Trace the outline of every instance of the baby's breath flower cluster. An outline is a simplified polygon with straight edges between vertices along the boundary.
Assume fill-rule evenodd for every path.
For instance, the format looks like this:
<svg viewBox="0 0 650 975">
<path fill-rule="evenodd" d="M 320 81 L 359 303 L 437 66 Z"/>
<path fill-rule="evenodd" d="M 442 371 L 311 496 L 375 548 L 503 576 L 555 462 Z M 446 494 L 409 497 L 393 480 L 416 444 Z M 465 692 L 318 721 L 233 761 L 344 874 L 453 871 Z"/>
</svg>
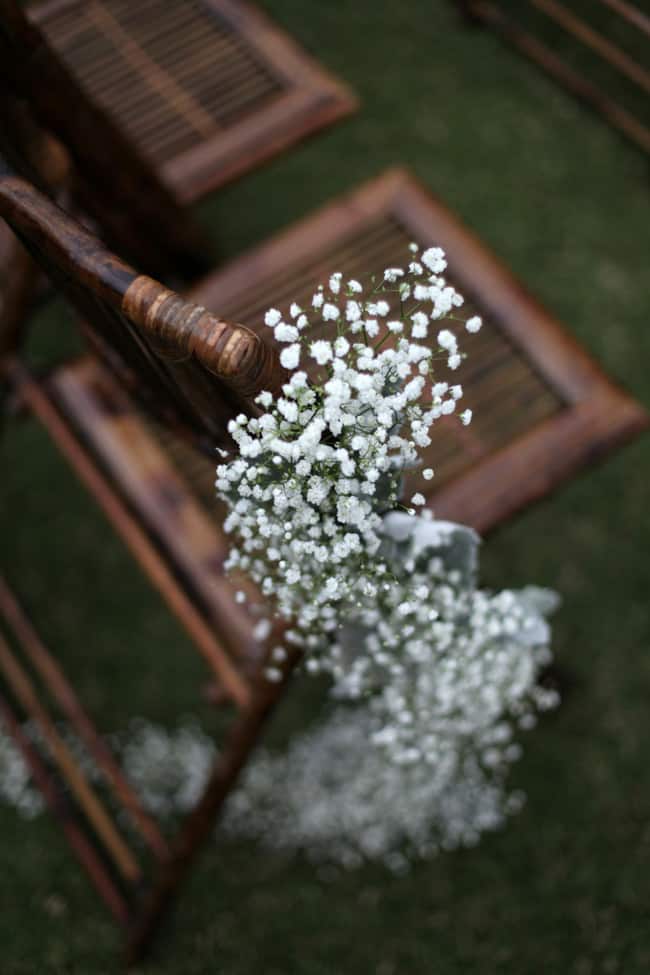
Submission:
<svg viewBox="0 0 650 975">
<path fill-rule="evenodd" d="M 282 347 L 281 362 L 291 373 L 279 396 L 264 391 L 256 400 L 264 412 L 256 417 L 239 416 L 229 427 L 240 457 L 217 468 L 217 493 L 231 508 L 224 527 L 237 536 L 226 567 L 246 572 L 275 606 L 279 615 L 292 624 L 286 638 L 306 649 L 308 670 L 324 669 L 340 677 L 337 644 L 332 637 L 351 610 L 366 602 L 373 606 L 391 579 L 390 566 L 381 555 L 384 513 L 399 507 L 403 472 L 418 465 L 419 451 L 431 444 L 431 428 L 441 417 L 455 413 L 462 394 L 461 385 L 434 378 L 434 365 L 440 360 L 453 372 L 462 360 L 456 330 L 440 326 L 444 318 L 463 323 L 453 313 L 463 305 L 463 297 L 441 276 L 447 266 L 443 251 L 432 246 L 421 254 L 414 244 L 407 268 L 390 268 L 367 286 L 336 273 L 313 296 L 308 310 L 292 304 L 286 316 L 271 308 L 264 320 Z M 476 332 L 482 324 L 476 315 L 464 324 L 469 332 Z M 424 505 L 424 496 L 418 491 L 409 499 L 409 505 Z M 266 676 L 279 680 L 280 671 L 271 665 Z M 470 423 L 471 410 L 464 410 L 460 422 Z M 287 650 L 277 647 L 276 662 L 281 662 Z M 426 481 L 434 474 L 429 468 L 422 473 Z M 261 623 L 260 635 L 271 628 Z"/>
<path fill-rule="evenodd" d="M 417 490 L 404 506 L 399 497 L 405 471 L 419 466 L 421 450 L 432 445 L 432 427 L 441 417 L 457 412 L 462 386 L 433 374 L 437 360 L 453 372 L 461 364 L 457 321 L 471 334 L 481 329 L 480 317 L 459 318 L 463 297 L 444 279 L 445 255 L 438 247 L 419 253 L 414 244 L 407 268 L 389 268 L 367 288 L 336 273 L 313 296 L 308 311 L 293 303 L 287 316 L 272 308 L 264 319 L 282 348 L 281 362 L 291 374 L 277 399 L 267 392 L 258 397 L 262 416 L 236 418 L 230 429 L 241 456 L 218 469 L 217 491 L 231 508 L 225 528 L 237 536 L 227 567 L 248 573 L 291 626 L 285 637 L 305 650 L 305 669 L 333 676 L 335 697 L 358 704 L 336 712 L 324 726 L 295 741 L 285 756 L 260 758 L 249 771 L 231 805 L 233 829 L 259 835 L 275 846 L 297 847 L 348 863 L 370 856 L 389 862 L 405 848 L 422 855 L 439 848 L 475 842 L 481 831 L 501 823 L 514 806 L 502 786 L 508 766 L 520 754 L 514 733 L 535 723 L 536 712 L 556 702 L 537 685 L 541 667 L 549 660 L 547 614 L 553 599 L 537 590 L 491 594 L 476 588 L 477 536 L 464 527 L 434 521 L 430 512 L 414 513 L 426 500 Z M 275 647 L 266 676 L 280 680 L 286 648 Z M 469 408 L 459 415 L 463 424 L 472 421 Z M 433 469 L 423 469 L 424 482 L 433 478 Z M 258 634 L 271 630 L 265 620 Z"/>
<path fill-rule="evenodd" d="M 556 702 L 537 685 L 540 669 L 549 660 L 547 614 L 553 599 L 537 590 L 491 594 L 476 588 L 477 538 L 468 528 L 434 521 L 430 512 L 414 513 L 426 500 L 418 490 L 404 507 L 399 498 L 404 471 L 418 466 L 421 449 L 431 446 L 434 422 L 457 411 L 463 388 L 433 374 L 437 359 L 453 372 L 462 362 L 455 323 L 464 300 L 445 279 L 446 257 L 438 247 L 420 254 L 414 244 L 407 268 L 389 268 L 368 289 L 335 273 L 313 296 L 308 311 L 293 303 L 287 316 L 272 308 L 264 319 L 283 348 L 280 361 L 292 373 L 277 400 L 268 392 L 259 396 L 262 416 L 237 418 L 230 429 L 241 456 L 218 469 L 217 491 L 231 506 L 225 528 L 237 536 L 227 566 L 248 573 L 291 626 L 286 637 L 303 648 L 308 672 L 328 671 L 334 680 L 333 694 L 349 703 L 321 727 L 295 740 L 285 756 L 261 756 L 248 771 L 231 804 L 231 828 L 263 837 L 274 846 L 298 848 L 349 864 L 370 856 L 396 866 L 404 849 L 424 855 L 443 847 L 474 843 L 482 831 L 500 824 L 514 806 L 503 785 L 507 767 L 520 754 L 514 733 L 535 723 L 535 712 Z M 268 679 L 280 679 L 285 647 L 274 648 Z M 480 330 L 481 319 L 474 316 L 463 323 L 469 334 Z M 459 420 L 469 424 L 472 411 L 464 410 Z M 427 467 L 421 475 L 428 482 L 435 472 Z"/>
<path fill-rule="evenodd" d="M 355 699 L 360 686 L 374 685 L 366 671 L 378 652 L 388 653 L 392 661 L 390 676 L 373 695 L 352 706 L 338 707 L 325 722 L 292 741 L 286 754 L 257 756 L 231 802 L 227 819 L 229 830 L 258 837 L 274 848 L 303 851 L 313 858 L 333 860 L 347 867 L 375 858 L 398 870 L 406 865 L 405 855 L 424 857 L 462 845 L 474 845 L 482 832 L 499 827 L 521 804 L 521 795 L 508 793 L 505 783 L 508 767 L 521 755 L 516 732 L 534 726 L 537 712 L 556 705 L 557 694 L 538 685 L 540 671 L 550 660 L 547 616 L 557 603 L 554 593 L 534 588 L 493 594 L 476 587 L 478 537 L 468 528 L 395 512 L 385 518 L 384 552 L 394 569 L 394 581 L 374 608 L 366 607 L 344 625 L 339 634 L 344 676 L 334 688 L 335 697 Z M 416 587 L 417 603 L 408 596 Z"/>
</svg>

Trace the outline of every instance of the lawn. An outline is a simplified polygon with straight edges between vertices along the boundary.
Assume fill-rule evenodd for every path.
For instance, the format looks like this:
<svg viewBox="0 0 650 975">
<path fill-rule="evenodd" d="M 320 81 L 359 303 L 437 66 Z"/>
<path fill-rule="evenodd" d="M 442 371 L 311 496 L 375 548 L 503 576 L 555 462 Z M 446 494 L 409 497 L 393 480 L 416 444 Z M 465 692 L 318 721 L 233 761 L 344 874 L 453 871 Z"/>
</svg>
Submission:
<svg viewBox="0 0 650 975">
<path fill-rule="evenodd" d="M 476 850 L 445 855 L 398 878 L 376 867 L 338 875 L 261 851 L 254 845 L 214 842 L 203 859 L 145 971 L 151 975 L 457 975 L 537 975 L 540 971 L 570 975 L 645 975 L 650 969 L 650 586 L 648 495 L 650 436 L 645 436 L 492 535 L 483 547 L 484 583 L 492 586 L 544 583 L 560 590 L 564 605 L 555 622 L 554 648 L 563 674 L 564 704 L 528 735 L 512 780 L 528 794 L 527 806 L 506 831 L 486 838 Z M 326 65 L 346 79 L 362 98 L 360 113 L 209 200 L 200 212 L 224 256 L 232 256 L 395 162 L 406 164 L 483 238 L 629 391 L 650 407 L 650 201 L 647 159 L 490 34 L 461 27 L 447 2 L 265 0 L 263 6 Z M 104 730 L 123 728 L 134 712 L 173 726 L 181 715 L 195 710 L 209 727 L 212 716 L 196 702 L 202 671 L 196 655 L 38 427 L 29 422 L 11 427 L 1 443 L 0 559 Z M 98 975 L 116 970 L 117 933 L 48 817 L 26 824 L 10 808 L 0 808 L 0 935 L 2 975 Z M 30 348 L 34 363 L 47 362 L 76 345 L 64 305 L 54 302 L 41 312 Z M 298 687 L 277 721 L 277 735 L 307 722 L 316 707 L 313 689 Z"/>
</svg>

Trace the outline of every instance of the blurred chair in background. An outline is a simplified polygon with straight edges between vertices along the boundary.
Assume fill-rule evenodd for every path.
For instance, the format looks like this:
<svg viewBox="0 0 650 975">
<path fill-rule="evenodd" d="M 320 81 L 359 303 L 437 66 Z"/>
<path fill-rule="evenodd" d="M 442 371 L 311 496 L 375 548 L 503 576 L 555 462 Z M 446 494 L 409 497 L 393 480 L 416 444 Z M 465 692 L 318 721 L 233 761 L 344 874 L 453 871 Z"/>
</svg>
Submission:
<svg viewBox="0 0 650 975">
<path fill-rule="evenodd" d="M 149 273 L 192 277 L 210 255 L 186 206 L 355 108 L 357 100 L 254 8 L 227 0 L 145 0 L 137 5 L 123 0 L 54 0 L 25 9 L 15 0 L 0 0 L 0 76 L 14 93 L 26 99 L 38 123 L 62 141 L 72 158 L 75 170 L 74 189 L 82 210 L 96 219 L 107 242 Z"/>
<path fill-rule="evenodd" d="M 516 48 L 539 65 L 580 99 L 601 114 L 635 144 L 646 152 L 650 152 L 650 18 L 646 7 L 628 0 L 596 0 L 564 3 L 559 0 L 527 0 L 523 2 L 508 0 L 454 0 L 469 22 L 490 26 Z"/>
</svg>

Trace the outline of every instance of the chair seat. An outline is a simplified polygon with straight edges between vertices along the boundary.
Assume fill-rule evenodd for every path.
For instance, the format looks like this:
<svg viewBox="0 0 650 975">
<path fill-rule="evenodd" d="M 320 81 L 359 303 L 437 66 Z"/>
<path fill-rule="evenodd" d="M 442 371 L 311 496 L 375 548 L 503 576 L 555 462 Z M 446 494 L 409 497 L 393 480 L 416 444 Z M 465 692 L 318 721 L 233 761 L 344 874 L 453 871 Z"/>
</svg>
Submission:
<svg viewBox="0 0 650 975">
<path fill-rule="evenodd" d="M 30 5 L 29 12 L 90 97 L 107 111 L 151 163 L 181 203 L 189 203 L 318 129 L 353 111 L 357 101 L 348 89 L 324 70 L 258 10 L 240 0 L 65 0 L 47 0 Z"/>
<path fill-rule="evenodd" d="M 547 494 L 567 477 L 647 426 L 646 412 L 611 381 L 562 326 L 531 297 L 496 258 L 439 202 L 407 172 L 393 169 L 293 226 L 199 282 L 188 296 L 223 317 L 268 334 L 262 318 L 269 306 L 286 310 L 293 300 L 308 308 L 312 292 L 334 269 L 359 279 L 406 262 L 409 241 L 444 247 L 449 261 L 449 277 L 466 297 L 464 315 L 481 314 L 485 325 L 479 334 L 464 337 L 468 357 L 454 375 L 465 389 L 464 403 L 474 411 L 474 420 L 466 428 L 453 416 L 438 422 L 424 460 L 436 473 L 428 485 L 428 503 L 439 516 L 464 521 L 483 533 L 530 502 Z"/>
<path fill-rule="evenodd" d="M 234 602 L 235 589 L 246 590 L 251 600 L 260 599 L 253 586 L 243 578 L 235 583 L 224 575 L 223 565 L 228 549 L 228 541 L 221 528 L 224 514 L 213 495 L 217 457 L 212 461 L 142 416 L 105 367 L 91 356 L 60 367 L 48 376 L 47 390 L 59 410 L 162 553 L 173 571 L 225 644 L 231 655 L 247 672 L 260 658 L 266 646 L 253 635 L 255 621 L 248 609 Z"/>
</svg>

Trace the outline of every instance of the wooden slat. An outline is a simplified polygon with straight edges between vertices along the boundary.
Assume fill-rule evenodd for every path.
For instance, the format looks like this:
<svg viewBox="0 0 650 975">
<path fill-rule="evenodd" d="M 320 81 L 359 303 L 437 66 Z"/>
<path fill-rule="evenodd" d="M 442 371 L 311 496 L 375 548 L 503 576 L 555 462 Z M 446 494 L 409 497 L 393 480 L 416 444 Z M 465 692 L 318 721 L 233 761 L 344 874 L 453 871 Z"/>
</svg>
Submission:
<svg viewBox="0 0 650 975">
<path fill-rule="evenodd" d="M 35 687 L 26 672 L 11 651 L 8 643 L 0 635 L 0 669 L 20 704 L 35 721 L 41 732 L 50 754 L 76 798 L 96 833 L 101 840 L 123 877 L 131 883 L 135 883 L 141 879 L 141 870 L 134 856 L 124 841 L 94 790 L 87 780 L 69 748 L 63 740 L 41 701 Z"/>
<path fill-rule="evenodd" d="M 574 95 L 601 115 L 631 141 L 644 151 L 650 154 L 650 127 L 621 101 L 614 98 L 602 87 L 519 24 L 515 18 L 507 15 L 499 3 L 494 0 L 460 0 L 460 7 L 470 15 L 473 21 L 480 22 L 495 30 L 511 45 L 539 66 Z M 600 40 L 590 31 L 588 45 L 594 50 L 597 46 L 606 61 L 621 70 L 624 62 L 628 79 L 633 74 L 642 78 L 644 90 L 647 90 L 647 73 L 641 66 L 640 73 L 634 62 L 628 63 L 624 52 L 610 51 L 608 39 Z M 645 35 L 650 24 L 647 17 L 641 13 L 641 20 L 635 24 Z M 626 5 L 626 14 L 631 14 L 630 5 Z M 547 0 L 539 0 L 547 5 Z"/>
<path fill-rule="evenodd" d="M 646 92 L 650 94 L 650 73 L 646 70 L 618 46 L 614 44 L 579 17 L 572 13 L 565 5 L 554 0 L 528 0 L 531 4 L 592 50 L 601 56 L 610 64 Z"/>
<path fill-rule="evenodd" d="M 130 401 L 119 389 L 110 375 L 93 359 L 85 359 L 56 371 L 49 380 L 49 387 L 88 445 L 153 537 L 157 538 L 179 571 L 196 593 L 232 654 L 250 663 L 260 657 L 264 648 L 253 636 L 254 623 L 245 608 L 235 603 L 233 584 L 224 576 L 223 565 L 230 543 L 220 529 L 214 510 L 211 516 L 197 500 Z M 212 462 L 187 446 L 187 454 L 195 459 L 197 473 L 209 473 L 213 497 L 217 455 Z M 253 602 L 262 600 L 252 587 L 248 587 Z"/>
<path fill-rule="evenodd" d="M 13 364 L 10 374 L 24 401 L 44 425 L 59 448 L 109 519 L 184 627 L 233 700 L 244 709 L 250 703 L 250 691 L 246 682 L 234 665 L 213 631 L 192 602 L 179 586 L 169 569 L 137 520 L 133 517 L 51 403 L 47 396 L 20 365 Z"/>
<path fill-rule="evenodd" d="M 119 923 L 125 925 L 131 920 L 128 905 L 112 880 L 96 851 L 83 832 L 71 812 L 65 795 L 59 791 L 37 751 L 23 732 L 17 717 L 6 698 L 0 692 L 0 716 L 23 756 L 38 787 L 52 813 L 59 821 L 63 831 L 73 851 L 101 896 Z M 0 647 L 4 642 L 0 634 Z"/>
<path fill-rule="evenodd" d="M 23 650 L 87 748 L 90 754 L 113 787 L 117 797 L 131 816 L 141 835 L 155 854 L 164 861 L 168 854 L 168 846 L 157 825 L 145 812 L 137 796 L 126 779 L 105 742 L 97 732 L 63 673 L 45 647 L 36 631 L 4 579 L 0 575 L 0 612 L 7 622 L 20 642 Z"/>
<path fill-rule="evenodd" d="M 284 692 L 300 656 L 296 650 L 290 650 L 287 660 L 280 664 L 281 680 L 276 683 L 269 682 L 260 670 L 254 687 L 253 704 L 248 713 L 240 717 L 232 726 L 222 751 L 216 759 L 201 798 L 183 823 L 175 841 L 172 859 L 159 870 L 158 875 L 137 911 L 128 942 L 128 959 L 131 963 L 139 961 L 156 930 L 164 919 L 165 914 L 190 870 L 202 845 L 213 831 L 216 818 L 234 785 L 275 706 Z"/>
<path fill-rule="evenodd" d="M 629 23 L 645 34 L 650 38 L 650 18 L 635 6 L 625 0 L 600 0 L 601 3 L 618 14 Z"/>
</svg>

